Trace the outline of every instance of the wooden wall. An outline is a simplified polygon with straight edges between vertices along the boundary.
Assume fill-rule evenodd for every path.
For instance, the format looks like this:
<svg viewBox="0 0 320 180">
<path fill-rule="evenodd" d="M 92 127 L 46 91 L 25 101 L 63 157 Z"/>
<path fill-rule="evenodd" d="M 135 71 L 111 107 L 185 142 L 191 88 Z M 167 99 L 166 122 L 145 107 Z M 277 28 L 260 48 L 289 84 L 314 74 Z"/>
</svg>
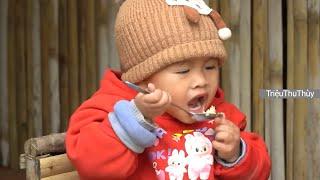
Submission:
<svg viewBox="0 0 320 180">
<path fill-rule="evenodd" d="M 0 148 L 0 164 L 17 168 L 19 155 L 23 150 L 23 144 L 26 139 L 55 132 L 62 132 L 66 130 L 68 118 L 75 108 L 95 91 L 105 67 L 119 68 L 114 40 L 113 27 L 118 6 L 109 0 L 86 1 L 82 0 L 0 0 Z M 247 116 L 248 124 L 247 129 L 263 136 L 268 146 L 272 160 L 272 172 L 271 179 L 318 179 L 320 175 L 320 99 L 263 99 L 259 97 L 259 89 L 320 89 L 320 0 L 210 0 L 209 4 L 219 11 L 233 32 L 232 38 L 225 42 L 229 56 L 228 60 L 222 70 L 222 86 L 225 91 L 227 99 L 237 105 Z"/>
</svg>

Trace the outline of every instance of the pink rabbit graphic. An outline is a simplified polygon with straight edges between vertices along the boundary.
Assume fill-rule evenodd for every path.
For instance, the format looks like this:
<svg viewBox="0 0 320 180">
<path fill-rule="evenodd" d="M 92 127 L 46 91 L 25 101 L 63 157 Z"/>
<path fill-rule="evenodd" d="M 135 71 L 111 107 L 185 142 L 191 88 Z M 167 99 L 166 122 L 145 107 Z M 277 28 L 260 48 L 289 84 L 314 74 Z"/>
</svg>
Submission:
<svg viewBox="0 0 320 180">
<path fill-rule="evenodd" d="M 165 169 L 165 171 L 169 173 L 169 176 L 170 180 L 182 180 L 185 172 L 187 172 L 185 167 L 186 165 L 186 161 L 185 154 L 183 150 L 178 151 L 177 149 L 174 149 L 171 156 L 169 156 L 168 161 L 168 165 Z"/>
<path fill-rule="evenodd" d="M 209 175 L 210 175 L 211 165 L 213 165 L 212 146 L 211 141 L 200 132 L 194 132 L 193 135 L 189 134 L 185 136 L 186 141 L 185 144 L 185 148 L 188 154 L 187 158 L 188 168 L 188 173 L 189 179 L 193 180 L 198 178 L 200 175 L 200 179 L 208 179 Z"/>
</svg>

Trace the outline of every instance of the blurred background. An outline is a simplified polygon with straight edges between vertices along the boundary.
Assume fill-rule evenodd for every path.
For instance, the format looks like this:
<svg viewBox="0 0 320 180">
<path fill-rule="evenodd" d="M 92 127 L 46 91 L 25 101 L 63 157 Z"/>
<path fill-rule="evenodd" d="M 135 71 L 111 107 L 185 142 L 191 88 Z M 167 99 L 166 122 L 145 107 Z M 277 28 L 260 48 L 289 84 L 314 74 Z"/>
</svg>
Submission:
<svg viewBox="0 0 320 180">
<path fill-rule="evenodd" d="M 106 68 L 119 69 L 118 59 L 114 42 L 114 27 L 115 16 L 119 7 L 113 0 L 0 0 L 0 166 L 15 170 L 19 169 L 19 155 L 24 152 L 24 142 L 31 137 L 37 137 L 57 132 L 66 132 L 68 119 L 72 112 L 98 88 L 100 79 Z M 233 33 L 233 37 L 225 42 L 229 56 L 222 70 L 221 85 L 225 92 L 227 100 L 237 105 L 247 116 L 247 130 L 258 133 L 265 139 L 272 159 L 272 172 L 270 179 L 276 180 L 289 179 L 320 179 L 320 99 L 263 99 L 259 97 L 259 89 L 320 89 L 320 0 L 206 0 L 213 8 L 219 11 Z"/>
</svg>

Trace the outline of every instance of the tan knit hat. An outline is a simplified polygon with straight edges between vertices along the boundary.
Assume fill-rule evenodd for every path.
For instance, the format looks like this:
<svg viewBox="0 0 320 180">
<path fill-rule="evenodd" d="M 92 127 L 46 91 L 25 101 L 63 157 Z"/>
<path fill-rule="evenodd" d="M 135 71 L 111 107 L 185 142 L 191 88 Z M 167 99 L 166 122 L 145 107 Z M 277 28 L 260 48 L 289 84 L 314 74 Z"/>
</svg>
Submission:
<svg viewBox="0 0 320 180">
<path fill-rule="evenodd" d="M 183 6 L 171 6 L 167 4 L 166 0 L 126 0 L 121 6 L 116 18 L 115 29 L 115 38 L 120 60 L 122 75 L 121 79 L 135 83 L 142 81 L 161 69 L 173 63 L 196 57 L 211 57 L 219 59 L 219 64 L 222 65 L 226 56 L 226 52 L 222 42 L 219 37 L 217 29 L 214 22 L 210 16 L 205 15 L 201 15 L 198 22 L 193 22 L 188 19 Z"/>
</svg>

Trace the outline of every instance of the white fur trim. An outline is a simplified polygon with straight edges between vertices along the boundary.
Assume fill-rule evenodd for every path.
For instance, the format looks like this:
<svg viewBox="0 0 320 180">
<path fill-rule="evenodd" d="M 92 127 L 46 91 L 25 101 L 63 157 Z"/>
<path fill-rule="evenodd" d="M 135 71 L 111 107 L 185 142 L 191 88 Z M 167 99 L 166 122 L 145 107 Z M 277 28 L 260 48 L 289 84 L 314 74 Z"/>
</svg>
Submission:
<svg viewBox="0 0 320 180">
<path fill-rule="evenodd" d="M 211 13 L 212 9 L 202 0 L 188 0 L 190 1 L 184 0 L 166 0 L 166 3 L 171 6 L 178 5 L 183 6 L 187 6 L 192 8 L 196 10 L 201 14 L 203 15 L 207 15 Z"/>
</svg>

